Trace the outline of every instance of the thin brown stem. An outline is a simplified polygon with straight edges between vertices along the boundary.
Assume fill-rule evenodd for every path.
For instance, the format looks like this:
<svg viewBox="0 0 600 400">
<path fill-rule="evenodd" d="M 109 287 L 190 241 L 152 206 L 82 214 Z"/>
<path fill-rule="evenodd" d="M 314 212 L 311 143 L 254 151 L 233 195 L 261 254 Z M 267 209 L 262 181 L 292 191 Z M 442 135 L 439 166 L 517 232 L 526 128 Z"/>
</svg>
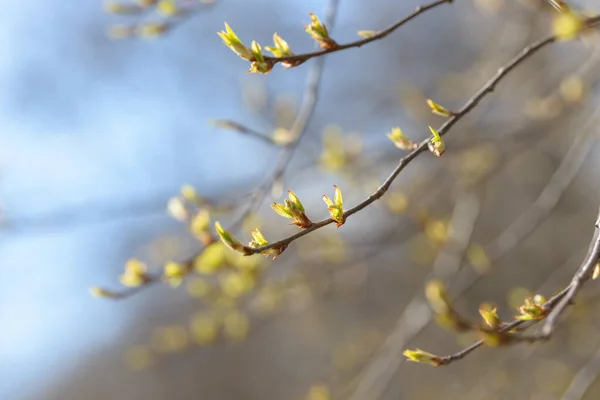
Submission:
<svg viewBox="0 0 600 400">
<path fill-rule="evenodd" d="M 426 326 L 433 314 L 428 305 L 424 295 L 420 291 L 410 301 L 397 321 L 394 328 L 387 336 L 380 348 L 366 367 L 358 384 L 349 399 L 353 400 L 366 399 L 379 399 L 401 363 L 399 356 L 406 342 Z M 450 235 L 435 261 L 429 278 L 441 279 L 454 274 L 460 265 L 470 243 L 480 211 L 479 201 L 474 194 L 463 193 L 457 201 L 452 216 L 449 229 Z"/>
<path fill-rule="evenodd" d="M 333 48 L 316 51 L 308 53 L 282 57 L 265 57 L 265 59 L 274 63 L 289 62 L 303 62 L 313 58 L 318 57 L 352 48 L 357 48 L 369 43 L 385 38 L 387 36 L 403 25 L 429 10 L 446 3 L 452 3 L 454 0 L 438 0 L 431 3 L 417 7 L 414 12 L 405 17 L 386 28 L 377 32 L 372 36 L 345 44 L 339 44 Z"/>
<path fill-rule="evenodd" d="M 591 277 L 593 270 L 600 260 L 600 208 L 599 210 L 595 224 L 594 236 L 591 242 L 587 255 L 579 269 L 572 279 L 569 289 L 565 296 L 546 318 L 544 326 L 540 334 L 540 338 L 545 339 L 549 338 L 557 324 L 558 318 L 568 306 L 572 304 L 577 293 L 581 290 L 583 286 Z"/>
<path fill-rule="evenodd" d="M 440 365 L 447 365 L 455 361 L 459 360 L 463 358 L 478 348 L 484 345 L 485 342 L 483 340 L 479 340 L 467 347 L 458 352 L 440 358 Z M 512 330 L 520 327 L 528 322 L 531 326 L 535 322 L 524 321 L 520 320 L 516 320 L 502 327 L 498 332 L 508 332 Z M 554 296 L 544 304 L 544 307 L 549 308 L 555 307 L 558 302 L 567 294 L 567 289 L 565 289 Z"/>
</svg>

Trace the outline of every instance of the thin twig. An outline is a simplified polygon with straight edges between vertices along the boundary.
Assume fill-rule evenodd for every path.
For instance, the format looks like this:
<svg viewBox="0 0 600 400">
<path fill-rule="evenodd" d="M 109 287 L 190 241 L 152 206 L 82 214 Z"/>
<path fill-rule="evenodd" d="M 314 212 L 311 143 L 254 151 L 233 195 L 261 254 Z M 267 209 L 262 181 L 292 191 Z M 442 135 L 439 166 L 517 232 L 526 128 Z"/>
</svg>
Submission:
<svg viewBox="0 0 600 400">
<path fill-rule="evenodd" d="M 488 378 L 508 363 L 514 365 L 520 365 L 522 361 L 532 357 L 535 352 L 541 347 L 538 346 L 528 346 L 527 348 L 521 349 L 515 355 L 512 359 L 505 360 L 491 367 L 490 371 L 483 378 L 479 380 L 478 384 L 471 389 L 465 398 L 481 398 L 485 397 L 484 394 L 491 395 L 489 388 L 486 388 L 486 383 L 491 382 Z M 580 258 L 580 254 L 583 250 L 587 250 L 587 246 L 575 252 L 562 264 L 562 265 L 555 269 L 545 281 L 537 288 L 536 293 L 544 293 L 552 290 L 562 278 L 565 269 L 570 268 L 572 264 Z M 512 372 L 518 374 L 518 372 L 514 371 Z"/>
<path fill-rule="evenodd" d="M 486 246 L 486 252 L 490 258 L 497 260 L 501 258 L 509 252 L 540 225 L 556 206 L 582 166 L 592 148 L 590 137 L 597 135 L 592 128 L 600 116 L 600 107 L 590 117 L 587 124 L 581 129 L 585 132 L 576 136 L 571 146 L 553 175 L 536 200 L 520 214 L 516 220 L 491 243 Z"/>
<path fill-rule="evenodd" d="M 442 357 L 440 357 L 440 365 L 447 365 L 463 358 L 478 348 L 484 345 L 484 340 L 479 340 L 467 347 L 453 354 Z M 504 333 L 520 327 L 523 325 L 530 326 L 536 322 L 516 320 L 500 328 L 498 332 Z M 554 296 L 543 305 L 544 308 L 552 309 L 567 295 L 568 289 L 564 289 Z"/>
<path fill-rule="evenodd" d="M 239 123 L 235 121 L 226 119 L 217 119 L 212 122 L 216 127 L 225 129 L 241 133 L 252 137 L 260 140 L 271 145 L 280 146 L 280 144 L 273 138 L 246 126 Z"/>
<path fill-rule="evenodd" d="M 377 32 L 372 36 L 352 42 L 346 44 L 338 45 L 330 49 L 326 49 L 303 54 L 299 54 L 291 56 L 279 57 L 264 57 L 265 59 L 274 63 L 299 61 L 303 62 L 312 58 L 319 57 L 328 54 L 333 53 L 352 48 L 360 47 L 371 42 L 382 39 L 390 34 L 403 25 L 429 10 L 446 3 L 452 3 L 454 0 L 438 0 L 422 6 L 418 6 L 413 13 L 396 22 L 383 30 Z"/>
<path fill-rule="evenodd" d="M 423 294 L 419 292 L 409 303 L 398 320 L 393 330 L 365 369 L 362 378 L 349 400 L 376 399 L 380 398 L 401 362 L 400 355 L 407 341 L 426 326 L 433 314 L 432 313 Z M 438 279 L 452 275 L 460 266 L 463 257 L 468 247 L 480 211 L 479 200 L 472 194 L 466 194 L 457 200 L 451 219 L 449 232 L 453 232 L 446 242 L 444 247 L 437 257 L 430 275 Z"/>
<path fill-rule="evenodd" d="M 593 270 L 598 263 L 600 258 L 600 207 L 595 224 L 595 229 L 593 238 L 587 255 L 578 271 L 574 276 L 565 297 L 561 301 L 546 318 L 544 326 L 539 337 L 545 339 L 549 338 L 557 324 L 558 318 L 568 306 L 572 304 L 577 293 L 581 290 L 583 286 L 591 277 Z"/>
<path fill-rule="evenodd" d="M 491 263 L 496 263 L 504 257 L 520 243 L 533 233 L 538 226 L 548 218 L 581 168 L 593 146 L 592 138 L 597 136 L 594 129 L 600 115 L 600 107 L 587 119 L 582 129 L 584 132 L 576 136 L 563 159 L 534 202 L 523 211 L 506 229 L 490 242 L 484 246 L 484 250 Z M 484 276 L 480 274 L 468 277 L 460 285 L 460 292 L 464 292 L 473 286 Z"/>
</svg>

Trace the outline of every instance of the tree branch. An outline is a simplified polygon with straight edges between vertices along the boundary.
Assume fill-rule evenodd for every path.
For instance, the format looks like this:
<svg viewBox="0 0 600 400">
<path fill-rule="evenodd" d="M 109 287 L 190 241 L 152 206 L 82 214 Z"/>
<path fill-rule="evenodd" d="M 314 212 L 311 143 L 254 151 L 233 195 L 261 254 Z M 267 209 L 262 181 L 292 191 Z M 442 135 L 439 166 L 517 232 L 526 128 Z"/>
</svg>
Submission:
<svg viewBox="0 0 600 400">
<path fill-rule="evenodd" d="M 600 258 L 600 207 L 595 224 L 594 236 L 590 244 L 589 250 L 583 263 L 580 267 L 578 272 L 573 278 L 566 294 L 562 300 L 556 305 L 546 319 L 543 329 L 538 337 L 541 339 L 548 339 L 553 332 L 557 324 L 558 318 L 564 311 L 567 307 L 573 303 L 575 297 L 585 284 L 591 277 L 593 270 L 598 263 Z"/>
<path fill-rule="evenodd" d="M 350 397 L 349 400 L 376 399 L 381 398 L 388 384 L 392 379 L 401 362 L 401 353 L 407 341 L 423 329 L 428 323 L 433 314 L 420 290 L 411 300 L 397 321 L 393 330 L 386 338 L 379 350 L 364 369 L 364 373 L 357 386 Z M 480 209 L 479 199 L 473 194 L 463 193 L 457 201 L 451 219 L 449 231 L 451 235 L 435 260 L 430 277 L 440 278 L 451 275 L 459 268 L 463 257 L 471 241 L 471 237 L 474 230 Z"/>
<path fill-rule="evenodd" d="M 510 334 L 509 337 L 515 342 L 525 341 L 530 342 L 542 340 L 547 340 L 553 332 L 557 324 L 558 318 L 568 306 L 572 304 L 575 297 L 582 287 L 585 282 L 590 279 L 593 271 L 600 259 L 600 208 L 595 223 L 594 235 L 588 249 L 588 252 L 577 272 L 573 277 L 570 285 L 554 296 L 543 305 L 542 308 L 549 310 L 543 328 L 539 333 L 531 335 L 516 334 Z M 446 365 L 463 358 L 470 353 L 484 344 L 483 339 L 474 343 L 468 347 L 456 353 L 440 358 L 440 365 Z M 517 320 L 501 328 L 498 332 L 508 332 L 527 323 L 526 321 Z M 531 326 L 538 321 L 528 322 L 527 327 Z"/>
<path fill-rule="evenodd" d="M 600 108 L 592 114 L 583 128 L 584 132 L 576 136 L 569 149 L 558 167 L 535 201 L 520 214 L 493 242 L 486 246 L 486 252 L 490 258 L 500 259 L 521 242 L 546 218 L 557 205 L 562 196 L 579 171 L 592 148 L 591 137 L 596 135 L 593 128 L 600 116 Z"/>
<path fill-rule="evenodd" d="M 446 3 L 452 3 L 454 0 L 438 0 L 431 3 L 417 7 L 414 12 L 391 25 L 383 30 L 377 32 L 372 36 L 342 45 L 338 45 L 334 48 L 316 51 L 309 53 L 283 57 L 264 57 L 265 59 L 274 63 L 289 62 L 303 62 L 312 58 L 319 57 L 324 55 L 341 51 L 352 48 L 360 47 L 371 42 L 382 39 L 390 34 L 403 25 L 429 10 Z"/>
<path fill-rule="evenodd" d="M 441 136 L 446 135 L 455 124 L 477 106 L 485 96 L 494 91 L 496 85 L 516 67 L 543 47 L 556 41 L 556 36 L 549 36 L 533 43 L 526 47 L 516 56 L 506 64 L 498 69 L 497 73 L 472 97 L 466 102 L 460 110 L 456 112 L 442 125 L 438 131 Z M 347 218 L 360 211 L 383 196 L 403 169 L 418 156 L 427 150 L 430 139 L 423 140 L 411 153 L 401 159 L 398 165 L 379 188 L 366 199 L 349 210 L 344 211 L 344 216 Z M 260 253 L 267 250 L 277 248 L 284 248 L 294 241 L 316 230 L 333 223 L 334 221 L 330 219 L 326 219 L 315 223 L 299 232 L 286 238 L 261 247 L 248 249 L 248 255 Z"/>
</svg>

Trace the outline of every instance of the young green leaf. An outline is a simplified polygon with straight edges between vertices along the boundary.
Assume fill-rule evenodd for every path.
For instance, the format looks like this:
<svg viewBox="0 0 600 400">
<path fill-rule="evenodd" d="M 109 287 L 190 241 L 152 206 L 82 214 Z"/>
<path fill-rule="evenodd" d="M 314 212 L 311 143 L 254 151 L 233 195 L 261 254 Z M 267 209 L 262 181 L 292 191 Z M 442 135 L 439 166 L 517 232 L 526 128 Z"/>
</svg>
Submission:
<svg viewBox="0 0 600 400">
<path fill-rule="evenodd" d="M 563 11 L 555 17 L 553 24 L 553 32 L 557 39 L 563 41 L 567 41 L 575 39 L 580 33 L 585 26 L 584 19 L 578 14 L 570 10 Z"/>
<path fill-rule="evenodd" d="M 217 33 L 227 47 L 228 47 L 239 56 L 244 59 L 249 61 L 253 61 L 254 57 L 253 52 L 248 48 L 244 45 L 229 25 L 225 21 L 225 30 Z"/>
<path fill-rule="evenodd" d="M 428 143 L 428 149 L 435 155 L 439 157 L 445 152 L 445 144 L 441 136 L 437 130 L 430 126 L 428 126 L 433 136 Z"/>
<path fill-rule="evenodd" d="M 378 33 L 376 31 L 370 30 L 361 30 L 356 33 L 361 37 L 365 38 L 369 38 L 374 36 Z"/>
<path fill-rule="evenodd" d="M 174 218 L 180 221 L 186 221 L 189 217 L 189 213 L 187 208 L 185 204 L 181 198 L 177 197 L 173 197 L 168 201 L 167 208 L 168 213 Z"/>
<path fill-rule="evenodd" d="M 497 312 L 497 308 L 493 307 L 490 304 L 484 303 L 479 306 L 479 312 L 485 322 L 490 328 L 495 329 L 499 328 L 501 325 L 501 321 L 499 317 Z"/>
<path fill-rule="evenodd" d="M 273 66 L 273 62 L 269 60 L 265 60 L 261 47 L 256 41 L 253 41 L 251 46 L 252 48 L 252 52 L 253 58 L 249 72 L 254 73 L 261 73 L 266 74 L 271 70 Z"/>
<path fill-rule="evenodd" d="M 175 0 L 160 0 L 157 5 L 157 10 L 162 14 L 165 16 L 170 17 L 180 14 L 181 12 Z"/>
<path fill-rule="evenodd" d="M 248 249 L 238 240 L 222 227 L 220 223 L 215 221 L 215 227 L 220 238 L 223 243 L 232 250 L 236 251 L 245 255 L 248 254 Z"/>
<path fill-rule="evenodd" d="M 327 195 L 323 195 L 323 200 L 327 204 L 330 214 L 330 218 L 337 223 L 338 228 L 345 223 L 346 217 L 344 214 L 343 205 L 343 201 L 341 191 L 338 186 L 334 185 L 335 190 L 333 202 Z"/>
<path fill-rule="evenodd" d="M 403 150 L 410 151 L 415 149 L 418 145 L 408 138 L 399 127 L 394 127 L 390 133 L 386 135 L 394 144 L 397 147 Z"/>
<path fill-rule="evenodd" d="M 293 220 L 292 224 L 299 226 L 301 228 L 307 228 L 312 225 L 312 221 L 306 216 L 304 207 L 295 193 L 288 189 L 288 199 L 284 200 L 284 204 L 274 203 L 271 206 L 274 211 L 279 215 L 285 218 Z"/>
<path fill-rule="evenodd" d="M 334 49 L 338 47 L 337 43 L 332 39 L 330 37 L 327 29 L 325 25 L 321 23 L 318 17 L 312 13 L 309 14 L 311 18 L 311 22 L 309 25 L 305 25 L 305 31 L 315 40 L 320 43 L 321 48 L 326 49 Z"/>
<path fill-rule="evenodd" d="M 519 315 L 514 318 L 522 321 L 539 320 L 544 319 L 547 314 L 549 309 L 543 306 L 547 299 L 543 296 L 538 294 L 533 297 L 529 297 L 524 300 L 524 304 L 518 307 Z"/>
<path fill-rule="evenodd" d="M 188 274 L 188 270 L 184 264 L 174 262 L 170 261 L 164 265 L 163 273 L 163 277 L 171 286 L 175 287 L 179 286 L 182 282 L 184 277 Z"/>
<path fill-rule="evenodd" d="M 428 364 L 436 367 L 442 365 L 442 361 L 441 358 L 433 354 L 419 349 L 411 350 L 406 349 L 403 354 L 407 359 L 408 361 Z"/>
<path fill-rule="evenodd" d="M 283 39 L 276 33 L 274 33 L 273 38 L 274 46 L 265 46 L 265 49 L 273 54 L 273 56 L 277 58 L 286 57 L 291 57 L 295 55 L 290 49 L 288 43 Z M 303 63 L 305 60 L 298 60 L 282 61 L 283 68 L 289 68 L 297 66 Z"/>
<path fill-rule="evenodd" d="M 435 312 L 441 314 L 449 312 L 451 308 L 450 302 L 445 287 L 441 281 L 437 280 L 434 280 L 427 283 L 425 290 L 426 297 L 430 305 Z"/>
<path fill-rule="evenodd" d="M 120 277 L 120 281 L 123 285 L 131 287 L 135 287 L 140 286 L 144 284 L 148 281 L 147 271 L 147 267 L 144 263 L 137 259 L 133 258 L 127 261 L 125 265 L 125 269 L 124 273 Z"/>
<path fill-rule="evenodd" d="M 446 118 L 450 117 L 455 114 L 453 113 L 444 107 L 438 104 L 431 99 L 427 99 L 427 103 L 428 105 L 431 109 L 433 114 L 435 114 Z"/>
</svg>

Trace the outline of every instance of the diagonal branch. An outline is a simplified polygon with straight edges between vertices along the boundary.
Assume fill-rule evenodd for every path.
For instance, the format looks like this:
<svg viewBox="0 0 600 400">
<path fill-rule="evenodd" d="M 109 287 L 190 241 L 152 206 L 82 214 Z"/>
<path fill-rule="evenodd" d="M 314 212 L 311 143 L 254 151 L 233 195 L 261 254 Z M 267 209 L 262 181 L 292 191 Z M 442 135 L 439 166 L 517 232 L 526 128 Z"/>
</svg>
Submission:
<svg viewBox="0 0 600 400">
<path fill-rule="evenodd" d="M 593 143 L 596 139 L 597 134 L 592 129 L 600 117 L 600 108 L 589 117 L 583 129 L 584 133 L 577 135 L 563 159 L 547 184 L 534 202 L 528 207 L 512 222 L 510 226 L 491 243 L 486 246 L 486 252 L 491 259 L 500 259 L 532 233 L 557 205 L 562 196 L 581 168 L 593 147 Z"/>
<path fill-rule="evenodd" d="M 516 56 L 506 64 L 498 69 L 497 73 L 471 98 L 466 102 L 460 110 L 456 112 L 442 125 L 438 131 L 441 136 L 447 134 L 454 125 L 476 107 L 482 99 L 492 92 L 500 81 L 519 65 L 542 48 L 556 41 L 556 36 L 549 36 L 533 43 L 526 47 Z M 397 166 L 379 188 L 367 198 L 349 210 L 344 211 L 344 216 L 347 218 L 360 211 L 383 196 L 400 173 L 418 156 L 422 153 L 427 151 L 430 139 L 425 139 L 415 149 L 406 156 L 402 158 Z M 299 232 L 284 239 L 261 247 L 248 249 L 248 255 L 260 253 L 267 250 L 277 248 L 285 248 L 292 242 L 316 230 L 333 223 L 334 221 L 330 219 L 326 219 L 315 223 Z"/>
<path fill-rule="evenodd" d="M 414 12 L 402 19 L 396 22 L 390 26 L 376 33 L 369 37 L 345 44 L 335 46 L 334 48 L 321 50 L 308 53 L 282 57 L 270 57 L 264 56 L 265 60 L 275 63 L 286 62 L 303 62 L 312 58 L 318 57 L 348 49 L 360 47 L 364 45 L 384 38 L 393 32 L 401 26 L 429 10 L 446 3 L 452 4 L 453 0 L 438 0 L 431 3 L 417 7 Z"/>
<path fill-rule="evenodd" d="M 553 309 L 546 319 L 544 326 L 539 336 L 540 339 L 548 339 L 557 325 L 558 317 L 564 312 L 567 307 L 573 303 L 575 297 L 579 292 L 583 286 L 591 277 L 593 271 L 600 259 L 600 207 L 595 224 L 594 236 L 585 259 L 578 271 L 574 276 L 563 299 Z"/>
<path fill-rule="evenodd" d="M 484 246 L 484 251 L 492 263 L 499 261 L 536 230 L 539 225 L 548 218 L 583 165 L 592 148 L 597 134 L 592 130 L 600 117 L 600 108 L 587 119 L 582 129 L 584 132 L 576 136 L 563 159 L 554 173 L 534 202 L 525 209 L 501 234 Z M 464 292 L 477 283 L 484 275 L 474 275 L 476 276 L 465 277 L 460 284 L 460 291 Z"/>
<path fill-rule="evenodd" d="M 426 326 L 433 314 L 424 296 L 420 294 L 413 297 L 396 323 L 394 328 L 367 366 L 356 388 L 350 396 L 350 400 L 373 399 L 381 398 L 401 362 L 400 354 L 406 342 Z M 471 237 L 474 230 L 480 209 L 479 199 L 473 194 L 465 193 L 460 196 L 453 211 L 449 231 L 451 235 L 435 261 L 430 276 L 437 278 L 453 275 L 460 266 L 463 257 L 471 241 Z"/>
</svg>

